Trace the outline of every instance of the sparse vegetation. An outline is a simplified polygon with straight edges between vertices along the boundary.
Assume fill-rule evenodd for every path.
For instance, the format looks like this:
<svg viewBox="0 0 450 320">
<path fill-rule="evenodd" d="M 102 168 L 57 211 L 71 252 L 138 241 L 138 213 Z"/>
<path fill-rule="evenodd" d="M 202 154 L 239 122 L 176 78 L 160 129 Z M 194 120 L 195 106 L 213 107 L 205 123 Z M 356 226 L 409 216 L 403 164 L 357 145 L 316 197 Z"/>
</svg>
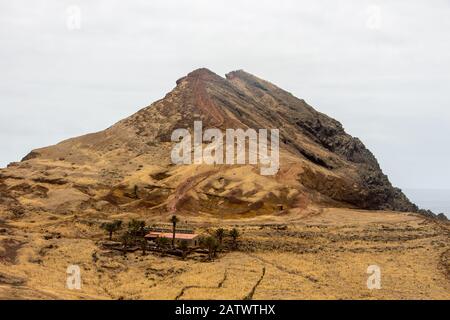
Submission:
<svg viewBox="0 0 450 320">
<path fill-rule="evenodd" d="M 126 250 L 130 245 L 136 245 L 140 247 L 142 251 L 142 256 L 146 255 L 147 243 L 146 239 L 144 237 L 147 231 L 145 221 L 133 219 L 128 223 L 128 228 L 124 233 L 121 238 L 122 244 Z"/>
<path fill-rule="evenodd" d="M 216 228 L 215 235 L 219 243 L 220 248 L 221 248 L 223 244 L 223 240 L 225 236 L 225 230 L 222 228 L 218 228 L 217 230 Z"/>
<path fill-rule="evenodd" d="M 219 245 L 219 244 L 216 238 L 212 236 L 206 236 L 201 239 L 200 242 L 201 247 L 206 248 L 208 251 L 208 260 L 213 260 L 213 259 L 216 255 Z"/>
<path fill-rule="evenodd" d="M 133 244 L 134 240 L 132 235 L 127 231 L 121 235 L 120 240 L 122 244 L 124 249 L 126 250 L 127 249 Z"/>
<path fill-rule="evenodd" d="M 115 220 L 115 221 L 107 223 L 103 223 L 101 226 L 101 228 L 108 232 L 109 236 L 109 240 L 112 240 L 113 233 L 121 229 L 122 225 L 122 221 L 120 220 Z"/>
<path fill-rule="evenodd" d="M 145 221 L 138 220 L 132 219 L 128 224 L 128 230 L 131 236 L 135 239 L 137 239 L 145 236 L 146 230 L 146 226 Z"/>
<path fill-rule="evenodd" d="M 180 258 L 170 255 L 150 254 L 150 250 L 160 251 L 148 246 L 144 257 L 138 243 L 123 239 L 124 248 L 100 239 L 107 237 L 96 224 L 74 223 L 61 217 L 56 221 L 47 219 L 53 214 L 42 213 L 41 219 L 55 227 L 43 234 L 39 231 L 42 226 L 27 217 L 11 229 L 8 220 L 0 220 L 0 248 L 4 262 L 0 260 L 1 274 L 0 299 L 15 296 L 23 298 L 98 299 L 174 299 L 183 292 L 182 299 L 436 299 L 448 299 L 450 284 L 447 277 L 449 251 L 448 226 L 435 224 L 419 216 L 401 213 L 360 211 L 341 208 L 326 210 L 319 215 L 310 217 L 306 225 L 302 219 L 290 221 L 288 230 L 280 230 L 286 223 L 283 217 L 274 217 L 272 221 L 251 219 L 251 223 L 210 219 L 209 223 L 225 226 L 224 247 L 232 243 L 231 230 L 235 227 L 241 235 L 236 238 L 239 243 L 239 251 L 231 251 L 214 258 L 214 246 L 192 252 L 192 259 L 182 261 L 181 254 L 184 244 L 176 245 Z M 83 266 L 83 290 L 79 292 L 68 291 L 62 278 L 67 267 L 67 260 Z M 383 273 L 382 290 L 368 291 L 365 284 L 369 264 L 380 265 Z M 120 215 L 124 222 L 122 230 L 112 236 L 118 240 L 124 235 L 129 237 L 128 224 L 130 218 L 145 219 L 150 223 L 159 223 L 158 218 L 135 214 L 128 216 Z M 167 249 L 171 253 L 171 236 L 156 241 L 163 253 Z M 202 218 L 192 218 L 192 226 L 204 231 L 205 222 Z M 56 238 L 43 238 L 50 232 L 59 232 L 63 241 Z M 21 286 L 9 285 L 15 277 L 24 281 Z M 126 257 L 111 251 L 113 247 L 127 252 Z M 215 259 L 214 263 L 204 263 L 208 258 Z M 108 251 L 102 246 L 103 242 L 110 246 Z"/>
<path fill-rule="evenodd" d="M 240 232 L 235 228 L 233 228 L 230 232 L 229 234 L 232 239 L 232 245 L 233 249 L 237 249 L 238 245 L 238 239 L 240 236 Z"/>
<path fill-rule="evenodd" d="M 182 240 L 179 245 L 179 249 L 182 251 L 182 258 L 185 259 L 189 250 L 188 242 L 186 240 Z"/>
<path fill-rule="evenodd" d="M 158 248 L 162 250 L 166 250 L 169 244 L 169 240 L 166 238 L 160 237 L 162 238 L 157 238 L 155 241 L 156 244 Z"/>
</svg>

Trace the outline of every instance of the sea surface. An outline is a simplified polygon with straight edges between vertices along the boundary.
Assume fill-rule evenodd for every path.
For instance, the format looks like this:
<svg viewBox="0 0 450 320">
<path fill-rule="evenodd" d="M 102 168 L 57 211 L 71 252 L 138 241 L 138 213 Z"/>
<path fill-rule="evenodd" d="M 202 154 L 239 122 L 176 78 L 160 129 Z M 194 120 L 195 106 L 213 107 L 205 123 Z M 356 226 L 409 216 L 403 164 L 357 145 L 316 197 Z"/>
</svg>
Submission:
<svg viewBox="0 0 450 320">
<path fill-rule="evenodd" d="M 450 190 L 442 189 L 403 189 L 403 191 L 408 198 L 413 202 L 423 209 L 428 209 L 432 211 L 437 214 L 440 213 L 444 213 L 450 219 Z"/>
</svg>

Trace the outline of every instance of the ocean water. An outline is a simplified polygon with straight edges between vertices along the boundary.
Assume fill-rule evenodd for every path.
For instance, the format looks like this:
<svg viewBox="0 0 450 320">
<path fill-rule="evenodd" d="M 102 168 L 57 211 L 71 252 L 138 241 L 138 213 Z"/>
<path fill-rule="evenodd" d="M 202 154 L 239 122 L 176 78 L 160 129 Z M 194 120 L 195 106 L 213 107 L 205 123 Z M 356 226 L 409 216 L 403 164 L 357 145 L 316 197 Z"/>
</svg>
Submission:
<svg viewBox="0 0 450 320">
<path fill-rule="evenodd" d="M 440 213 L 444 213 L 450 219 L 450 190 L 442 189 L 403 189 L 403 191 L 408 198 L 413 202 L 423 209 L 428 209 L 432 211 L 437 214 Z"/>
</svg>

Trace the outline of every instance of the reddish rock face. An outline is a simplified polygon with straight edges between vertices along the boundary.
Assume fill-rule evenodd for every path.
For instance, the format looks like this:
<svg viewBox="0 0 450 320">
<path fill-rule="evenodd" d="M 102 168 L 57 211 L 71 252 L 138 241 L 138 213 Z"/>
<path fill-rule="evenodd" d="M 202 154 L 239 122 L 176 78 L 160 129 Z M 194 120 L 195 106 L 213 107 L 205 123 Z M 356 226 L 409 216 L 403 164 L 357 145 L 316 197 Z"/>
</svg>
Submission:
<svg viewBox="0 0 450 320">
<path fill-rule="evenodd" d="M 57 211 L 96 210 L 102 211 L 141 210 L 158 213 L 182 211 L 194 214 L 199 211 L 214 214 L 278 213 L 281 206 L 284 212 L 291 210 L 304 210 L 311 206 L 326 205 L 405 211 L 417 211 L 417 207 L 409 201 L 399 189 L 394 188 L 381 170 L 376 159 L 360 140 L 347 134 L 339 122 L 315 110 L 304 101 L 270 83 L 241 70 L 231 72 L 223 78 L 205 68 L 194 71 L 176 81 L 176 87 L 163 98 L 103 131 L 67 140 L 56 145 L 32 151 L 23 161 L 0 171 L 0 192 L 5 200 L 0 205 L 20 207 L 24 210 L 38 208 Z M 280 171 L 274 176 L 260 176 L 255 165 L 194 165 L 176 166 L 171 163 L 170 152 L 172 147 L 171 136 L 173 130 L 181 128 L 192 130 L 194 121 L 202 120 L 203 128 L 236 129 L 280 129 Z M 20 197 L 16 197 L 18 185 L 28 187 L 20 189 Z M 38 190 L 45 190 L 45 196 Z"/>
</svg>

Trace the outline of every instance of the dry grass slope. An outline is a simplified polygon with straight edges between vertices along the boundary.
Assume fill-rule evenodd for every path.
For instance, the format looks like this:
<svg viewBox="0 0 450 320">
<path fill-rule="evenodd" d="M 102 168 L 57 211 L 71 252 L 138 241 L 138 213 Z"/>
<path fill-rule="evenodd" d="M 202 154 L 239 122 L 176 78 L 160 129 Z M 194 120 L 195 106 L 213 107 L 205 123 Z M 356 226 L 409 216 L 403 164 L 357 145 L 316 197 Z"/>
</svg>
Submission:
<svg viewBox="0 0 450 320">
<path fill-rule="evenodd" d="M 389 212 L 375 212 L 344 209 L 325 209 L 318 213 L 300 217 L 294 214 L 280 217 L 270 216 L 222 220 L 212 217 L 182 216 L 200 230 L 217 225 L 227 228 L 238 227 L 242 233 L 240 251 L 222 253 L 213 262 L 205 262 L 196 255 L 184 259 L 152 253 L 143 256 L 140 251 L 126 254 L 104 249 L 98 243 L 107 236 L 98 229 L 98 217 L 86 215 L 57 217 L 47 214 L 2 222 L 0 240 L 0 298 L 5 299 L 192 299 L 450 299 L 449 225 L 412 214 Z M 66 268 L 74 263 L 82 269 L 82 290 L 69 290 L 66 286 Z M 366 285 L 368 265 L 379 265 L 382 273 L 382 290 L 369 290 Z"/>
</svg>

